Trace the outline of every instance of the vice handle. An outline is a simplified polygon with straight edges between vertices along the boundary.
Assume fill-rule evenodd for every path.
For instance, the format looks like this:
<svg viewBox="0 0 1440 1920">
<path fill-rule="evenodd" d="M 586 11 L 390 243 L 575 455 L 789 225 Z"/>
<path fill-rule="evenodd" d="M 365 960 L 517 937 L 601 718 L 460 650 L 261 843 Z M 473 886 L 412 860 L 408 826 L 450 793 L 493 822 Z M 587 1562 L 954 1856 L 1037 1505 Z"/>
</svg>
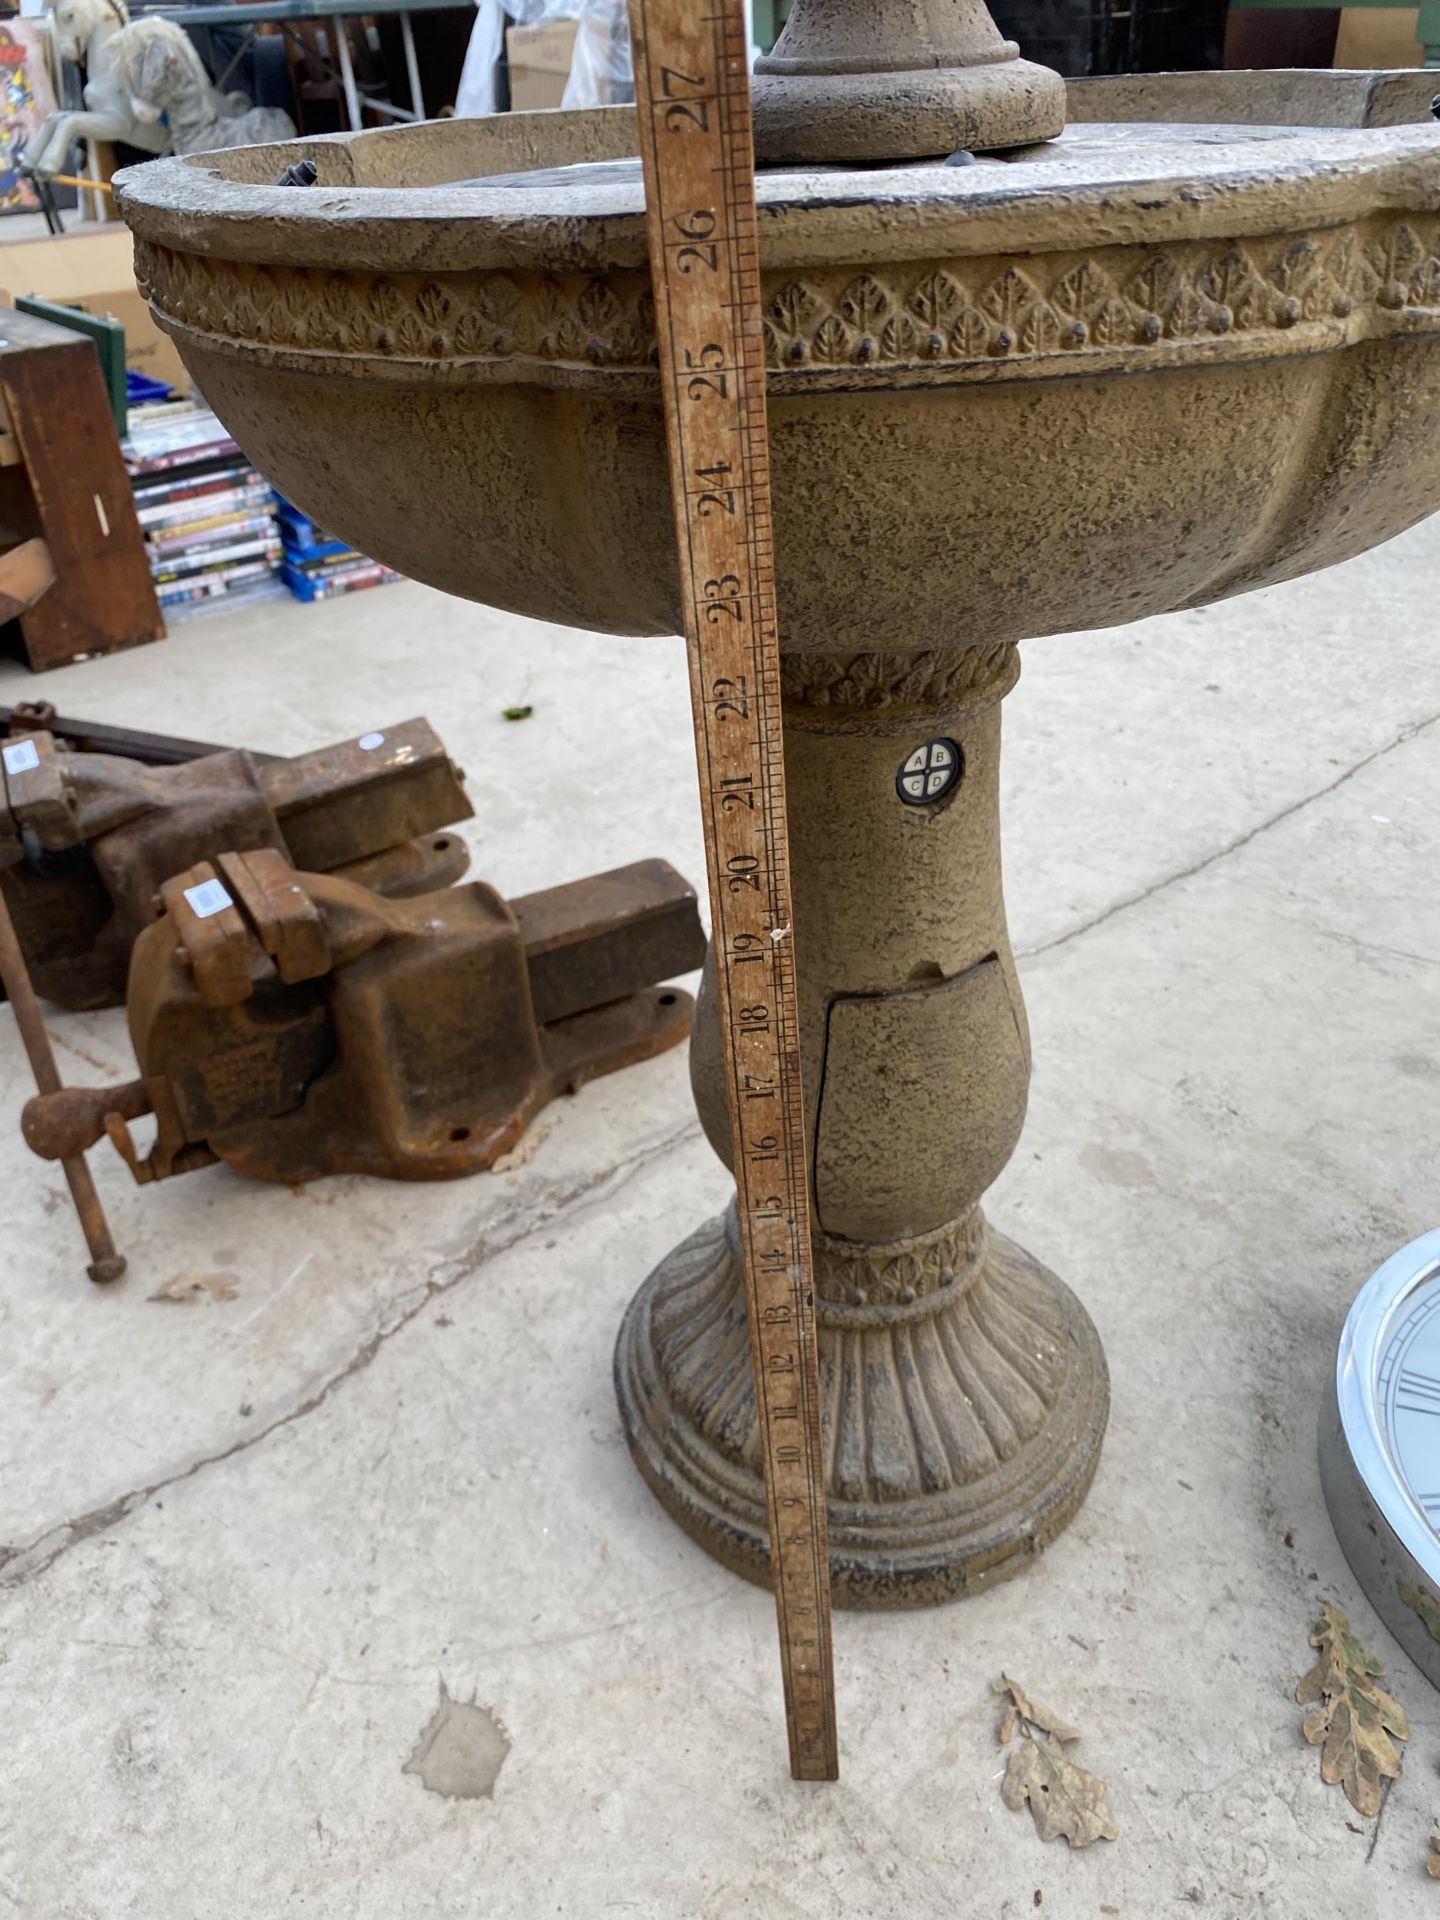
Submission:
<svg viewBox="0 0 1440 1920">
<path fill-rule="evenodd" d="M 139 1080 L 111 1088 L 65 1087 L 32 1097 L 23 1110 L 21 1124 L 23 1137 L 33 1153 L 48 1160 L 62 1160 L 82 1154 L 106 1136 L 111 1115 L 124 1122 L 142 1117 L 154 1110 L 144 1082 Z"/>
<path fill-rule="evenodd" d="M 62 1092 L 58 1071 L 7 902 L 0 889 L 0 978 L 11 1003 L 41 1099 L 53 1098 Z M 125 1271 L 125 1261 L 115 1247 L 101 1203 L 82 1151 L 61 1155 L 66 1179 L 90 1254 L 89 1277 L 98 1284 L 118 1280 Z"/>
</svg>

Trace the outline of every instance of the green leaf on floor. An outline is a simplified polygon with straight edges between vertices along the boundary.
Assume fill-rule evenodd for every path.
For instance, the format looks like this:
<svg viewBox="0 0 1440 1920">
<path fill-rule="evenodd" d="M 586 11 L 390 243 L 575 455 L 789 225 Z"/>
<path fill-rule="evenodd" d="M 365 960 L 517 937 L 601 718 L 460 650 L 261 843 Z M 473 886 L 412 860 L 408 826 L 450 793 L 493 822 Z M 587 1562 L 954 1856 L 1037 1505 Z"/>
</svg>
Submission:
<svg viewBox="0 0 1440 1920">
<path fill-rule="evenodd" d="M 534 709 L 532 705 L 510 707 L 504 709 L 502 716 L 507 722 L 517 722 L 526 720 L 533 716 Z"/>
<path fill-rule="evenodd" d="M 1401 1705 L 1374 1683 L 1385 1673 L 1385 1665 L 1352 1633 L 1347 1617 L 1328 1602 L 1310 1636 L 1310 1645 L 1318 1650 L 1316 1662 L 1296 1689 L 1296 1702 L 1310 1707 L 1303 1724 L 1304 1738 L 1312 1745 L 1322 1745 L 1321 1778 L 1327 1784 L 1341 1784 L 1351 1805 L 1364 1817 L 1377 1817 L 1382 1803 L 1382 1782 L 1400 1777 L 1403 1759 L 1393 1741 L 1410 1739 L 1409 1721 Z"/>
<path fill-rule="evenodd" d="M 1116 1840 L 1117 1830 L 1106 1803 L 1106 1784 L 1068 1757 L 1065 1746 L 1081 1738 L 1079 1730 L 1067 1724 L 1007 1676 L 994 1683 L 994 1692 L 1008 1696 L 999 1729 L 1000 1744 L 1012 1746 L 1000 1792 L 1005 1805 L 1016 1812 L 1028 1803 L 1041 1841 L 1064 1837 L 1072 1848 L 1084 1848 L 1099 1839 Z"/>
</svg>

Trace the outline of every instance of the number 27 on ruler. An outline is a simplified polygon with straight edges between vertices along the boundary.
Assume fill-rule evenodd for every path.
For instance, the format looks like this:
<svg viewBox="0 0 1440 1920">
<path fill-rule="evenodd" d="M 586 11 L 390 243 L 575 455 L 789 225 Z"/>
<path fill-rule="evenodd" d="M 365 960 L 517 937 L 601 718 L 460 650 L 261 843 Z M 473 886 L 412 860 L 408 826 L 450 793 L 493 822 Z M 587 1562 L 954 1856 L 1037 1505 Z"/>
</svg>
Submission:
<svg viewBox="0 0 1440 1920">
<path fill-rule="evenodd" d="M 838 1772 L 831 1652 L 829 1574 L 785 800 L 752 130 L 743 0 L 630 0 L 647 222 L 710 886 L 716 998 L 725 1060 L 792 1771 L 798 1779 L 834 1779 Z"/>
</svg>

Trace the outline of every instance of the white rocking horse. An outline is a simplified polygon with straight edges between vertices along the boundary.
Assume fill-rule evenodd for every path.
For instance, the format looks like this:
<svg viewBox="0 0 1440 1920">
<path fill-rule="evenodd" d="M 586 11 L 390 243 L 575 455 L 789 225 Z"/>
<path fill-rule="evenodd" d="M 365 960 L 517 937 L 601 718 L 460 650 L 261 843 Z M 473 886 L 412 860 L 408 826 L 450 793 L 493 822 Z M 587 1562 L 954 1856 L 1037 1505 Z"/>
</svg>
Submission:
<svg viewBox="0 0 1440 1920">
<path fill-rule="evenodd" d="M 126 87 L 113 70 L 112 43 L 129 21 L 123 0 L 58 0 L 51 12 L 56 49 L 61 58 L 85 67 L 84 110 L 63 110 L 46 117 L 24 154 L 24 169 L 44 177 L 65 171 L 69 151 L 76 140 L 126 143 L 154 156 L 170 150 L 170 130 L 158 121 L 145 121 L 136 114 Z"/>
<path fill-rule="evenodd" d="M 142 19 L 126 26 L 110 43 L 111 72 L 127 93 L 136 116 L 149 124 L 165 118 L 174 152 L 184 155 L 289 139 L 297 132 L 289 114 L 278 108 L 255 107 L 243 92 L 222 93 L 215 87 L 190 37 L 177 25 L 165 19 Z"/>
</svg>

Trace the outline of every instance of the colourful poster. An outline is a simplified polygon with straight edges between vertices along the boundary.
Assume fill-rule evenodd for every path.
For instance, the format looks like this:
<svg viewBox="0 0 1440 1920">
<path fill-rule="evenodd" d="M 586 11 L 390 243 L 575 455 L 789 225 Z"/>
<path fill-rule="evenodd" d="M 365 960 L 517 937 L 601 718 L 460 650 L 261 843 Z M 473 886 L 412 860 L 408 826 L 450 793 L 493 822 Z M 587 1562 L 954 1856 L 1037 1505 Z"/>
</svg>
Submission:
<svg viewBox="0 0 1440 1920">
<path fill-rule="evenodd" d="M 0 24 L 0 213 L 36 209 L 39 203 L 32 184 L 18 173 L 12 156 L 24 149 L 46 116 L 55 111 L 56 103 L 47 65 L 43 22 L 13 17 Z"/>
</svg>

